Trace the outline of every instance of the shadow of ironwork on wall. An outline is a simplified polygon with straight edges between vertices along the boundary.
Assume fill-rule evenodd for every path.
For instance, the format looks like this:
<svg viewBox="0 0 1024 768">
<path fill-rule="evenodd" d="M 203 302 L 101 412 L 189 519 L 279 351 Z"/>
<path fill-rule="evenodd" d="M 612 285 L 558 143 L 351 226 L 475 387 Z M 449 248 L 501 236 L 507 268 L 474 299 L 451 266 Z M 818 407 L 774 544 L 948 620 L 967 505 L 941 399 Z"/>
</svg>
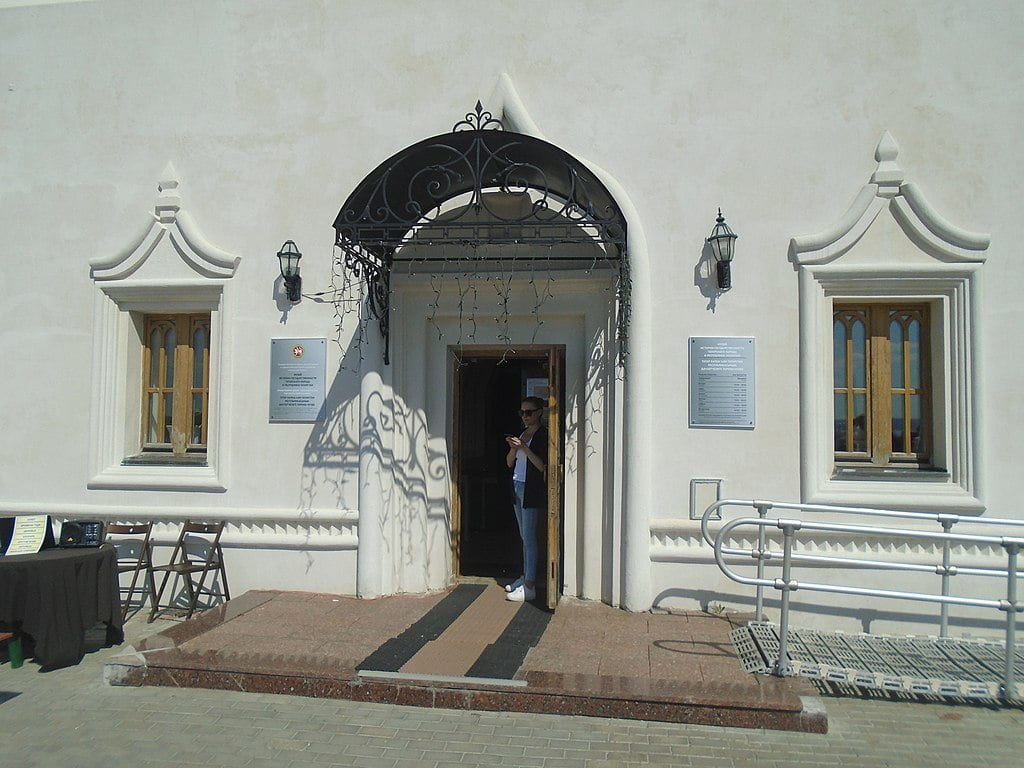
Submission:
<svg viewBox="0 0 1024 768">
<path fill-rule="evenodd" d="M 424 410 L 413 407 L 384 384 L 370 393 L 364 407 L 360 409 L 360 372 L 339 370 L 328 393 L 324 420 L 315 425 L 304 450 L 301 513 L 313 520 L 317 509 L 332 508 L 364 512 L 360 507 L 360 482 L 376 485 L 370 492 L 379 495 L 379 523 L 382 545 L 385 592 L 420 591 L 441 586 L 449 567 L 436 559 L 448 557 L 450 549 L 450 473 L 445 439 L 430 434 Z M 361 455 L 365 477 L 360 476 Z"/>
</svg>

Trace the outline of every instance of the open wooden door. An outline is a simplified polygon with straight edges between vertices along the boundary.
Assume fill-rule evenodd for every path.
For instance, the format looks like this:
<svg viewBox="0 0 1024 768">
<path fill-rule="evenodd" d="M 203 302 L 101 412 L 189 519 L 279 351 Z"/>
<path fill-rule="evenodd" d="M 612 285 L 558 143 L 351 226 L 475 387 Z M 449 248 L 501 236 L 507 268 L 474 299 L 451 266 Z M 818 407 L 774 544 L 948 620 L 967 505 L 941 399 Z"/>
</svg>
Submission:
<svg viewBox="0 0 1024 768">
<path fill-rule="evenodd" d="M 548 412 L 548 429 L 549 435 L 548 458 L 547 571 L 547 606 L 552 609 L 556 607 L 560 595 L 561 579 L 560 569 L 561 559 L 561 517 L 563 476 L 562 469 L 562 385 L 564 348 L 551 346 L 548 350 L 548 375 L 549 379 Z"/>
<path fill-rule="evenodd" d="M 453 366 L 452 374 L 453 388 L 453 450 L 451 470 L 452 480 L 452 499 L 450 532 L 451 542 L 452 572 L 456 579 L 462 574 L 461 553 L 462 521 L 461 465 L 462 435 L 462 418 L 461 411 L 463 380 L 460 369 L 460 361 L 452 355 L 450 359 Z"/>
</svg>

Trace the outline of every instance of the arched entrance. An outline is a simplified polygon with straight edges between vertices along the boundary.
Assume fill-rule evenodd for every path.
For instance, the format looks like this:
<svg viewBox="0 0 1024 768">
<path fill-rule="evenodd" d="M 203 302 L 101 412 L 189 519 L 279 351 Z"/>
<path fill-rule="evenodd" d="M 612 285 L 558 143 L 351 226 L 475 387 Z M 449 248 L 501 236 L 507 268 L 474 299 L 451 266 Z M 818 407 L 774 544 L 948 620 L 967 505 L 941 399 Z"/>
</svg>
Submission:
<svg viewBox="0 0 1024 768">
<path fill-rule="evenodd" d="M 604 419 L 602 408 L 590 405 L 591 388 L 607 389 L 624 352 L 629 318 L 629 273 L 626 249 L 626 221 L 613 196 L 589 169 L 563 150 L 538 138 L 507 131 L 479 104 L 451 132 L 419 142 L 386 160 L 356 188 L 336 217 L 337 274 L 362 297 L 359 322 L 379 324 L 384 366 L 391 364 L 395 318 L 406 324 L 398 337 L 403 380 L 417 379 L 439 347 L 430 338 L 425 352 L 422 338 L 435 330 L 460 359 L 457 366 L 480 355 L 479 345 L 497 350 L 498 360 L 507 363 L 509 352 L 535 344 L 555 349 L 570 335 L 569 356 L 576 375 L 567 403 L 560 400 L 558 388 L 549 388 L 549 405 L 556 414 L 571 411 L 566 437 L 582 445 L 585 419 Z M 443 407 L 450 452 L 458 443 L 457 421 L 466 417 L 466 400 L 456 391 L 467 382 L 458 366 L 447 374 L 446 396 L 422 395 L 427 423 Z M 461 479 L 453 477 L 451 505 L 452 573 L 458 577 L 467 561 L 485 555 L 460 548 L 466 519 L 460 518 Z M 498 293 L 497 331 L 490 339 L 476 337 L 477 310 L 469 296 L 482 286 Z M 556 484 L 549 502 L 549 553 L 560 552 L 562 485 Z M 609 494 L 612 482 L 599 482 L 586 493 L 599 527 L 612 529 L 598 497 Z M 580 466 L 567 466 L 563 478 L 573 502 L 583 495 Z M 557 318 L 550 315 L 552 286 L 581 299 L 559 305 Z M 591 548 L 602 563 L 615 559 L 611 530 L 604 541 Z M 614 454 L 614 447 L 603 443 L 597 452 L 568 443 L 557 451 Z M 578 537 L 591 524 L 573 507 L 570 525 Z M 549 571 L 549 604 L 553 604 L 560 587 L 557 566 Z M 565 543 L 569 559 L 586 548 L 574 541 Z M 457 476 L 466 469 L 453 454 L 449 464 Z M 615 591 L 601 583 L 596 597 Z M 362 521 L 360 525 L 360 562 L 364 558 Z M 396 291 L 403 295 L 400 308 L 393 303 Z M 441 308 L 442 296 L 453 302 Z M 368 535 L 378 533 L 367 523 Z"/>
</svg>

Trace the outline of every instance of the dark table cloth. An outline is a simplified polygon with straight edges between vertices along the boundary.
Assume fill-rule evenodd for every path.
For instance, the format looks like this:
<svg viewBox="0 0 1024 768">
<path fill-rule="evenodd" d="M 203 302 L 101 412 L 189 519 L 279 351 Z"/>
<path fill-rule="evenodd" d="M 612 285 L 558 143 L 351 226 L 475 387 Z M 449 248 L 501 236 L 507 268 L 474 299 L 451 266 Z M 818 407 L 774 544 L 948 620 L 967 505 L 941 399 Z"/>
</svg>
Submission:
<svg viewBox="0 0 1024 768">
<path fill-rule="evenodd" d="M 35 554 L 0 557 L 0 623 L 30 636 L 34 642 L 35 658 L 43 667 L 59 667 L 78 662 L 85 653 L 85 632 L 101 622 L 107 625 L 107 644 L 123 643 L 123 630 L 115 548 L 108 543 L 98 548 L 51 549 Z"/>
</svg>

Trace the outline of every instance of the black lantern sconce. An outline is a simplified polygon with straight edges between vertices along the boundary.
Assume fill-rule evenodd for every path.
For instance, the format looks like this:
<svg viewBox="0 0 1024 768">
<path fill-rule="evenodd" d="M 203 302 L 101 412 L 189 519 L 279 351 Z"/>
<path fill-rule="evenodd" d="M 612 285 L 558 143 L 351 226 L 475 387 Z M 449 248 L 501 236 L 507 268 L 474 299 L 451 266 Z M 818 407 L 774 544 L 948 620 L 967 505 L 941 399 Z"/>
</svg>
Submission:
<svg viewBox="0 0 1024 768">
<path fill-rule="evenodd" d="M 298 302 L 301 297 L 301 281 L 299 263 L 302 256 L 293 240 L 287 240 L 277 254 L 280 265 L 280 272 L 283 279 L 288 300 L 292 302 Z"/>
<path fill-rule="evenodd" d="M 710 245 L 717 264 L 717 278 L 719 290 L 724 292 L 731 288 L 731 262 L 734 256 L 735 248 L 735 241 L 738 236 L 728 227 L 719 207 L 716 223 L 711 234 L 706 241 Z"/>
</svg>

